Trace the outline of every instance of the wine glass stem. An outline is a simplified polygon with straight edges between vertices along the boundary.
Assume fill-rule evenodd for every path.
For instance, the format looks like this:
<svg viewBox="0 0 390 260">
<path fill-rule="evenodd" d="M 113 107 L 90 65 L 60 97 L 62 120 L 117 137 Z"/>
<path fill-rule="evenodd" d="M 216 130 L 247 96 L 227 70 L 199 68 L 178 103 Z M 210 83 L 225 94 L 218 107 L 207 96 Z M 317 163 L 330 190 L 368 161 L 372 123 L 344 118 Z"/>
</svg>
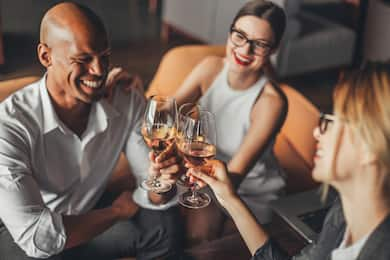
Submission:
<svg viewBox="0 0 390 260">
<path fill-rule="evenodd" d="M 152 180 L 152 184 L 154 187 L 159 186 L 160 182 L 160 181 L 157 175 L 154 175 Z"/>
<path fill-rule="evenodd" d="M 159 174 L 156 174 L 152 176 L 152 186 L 156 187 L 160 186 Z M 155 150 L 153 150 L 154 156 L 156 157 L 161 153 Z"/>
<path fill-rule="evenodd" d="M 192 201 L 196 200 L 198 195 L 197 194 L 197 183 L 195 183 L 193 187 L 191 189 L 192 193 L 191 198 Z"/>
</svg>

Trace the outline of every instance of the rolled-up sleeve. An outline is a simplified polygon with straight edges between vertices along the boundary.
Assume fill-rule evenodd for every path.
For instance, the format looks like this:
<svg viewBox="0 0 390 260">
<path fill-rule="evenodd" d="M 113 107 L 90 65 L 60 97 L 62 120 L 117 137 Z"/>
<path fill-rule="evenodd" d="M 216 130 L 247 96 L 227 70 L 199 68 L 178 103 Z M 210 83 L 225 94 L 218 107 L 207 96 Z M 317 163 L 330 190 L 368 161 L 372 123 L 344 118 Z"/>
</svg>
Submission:
<svg viewBox="0 0 390 260">
<path fill-rule="evenodd" d="M 46 258 L 61 252 L 65 246 L 66 236 L 61 215 L 51 211 L 45 206 L 36 181 L 33 176 L 30 164 L 30 151 L 28 143 L 29 138 L 16 128 L 3 123 L 0 128 L 0 217 L 16 243 L 23 249 L 28 256 L 38 258 Z"/>
<path fill-rule="evenodd" d="M 272 239 L 268 240 L 263 246 L 259 248 L 251 260 L 307 260 L 326 259 L 330 259 L 330 255 L 333 249 L 337 247 L 341 241 L 342 238 L 345 231 L 345 221 L 341 205 L 340 199 L 337 197 L 332 207 L 329 211 L 325 219 L 322 230 L 316 243 L 310 244 L 304 247 L 297 255 L 289 257 Z"/>
<path fill-rule="evenodd" d="M 149 151 L 143 140 L 141 133 L 141 127 L 144 113 L 146 105 L 146 101 L 142 94 L 136 92 L 132 93 L 129 110 L 129 114 L 128 114 L 131 125 L 130 130 L 128 134 L 127 140 L 124 147 L 124 152 L 128 160 L 131 171 L 136 179 L 138 186 L 144 178 L 146 178 L 148 170 L 150 164 L 148 156 Z"/>
</svg>

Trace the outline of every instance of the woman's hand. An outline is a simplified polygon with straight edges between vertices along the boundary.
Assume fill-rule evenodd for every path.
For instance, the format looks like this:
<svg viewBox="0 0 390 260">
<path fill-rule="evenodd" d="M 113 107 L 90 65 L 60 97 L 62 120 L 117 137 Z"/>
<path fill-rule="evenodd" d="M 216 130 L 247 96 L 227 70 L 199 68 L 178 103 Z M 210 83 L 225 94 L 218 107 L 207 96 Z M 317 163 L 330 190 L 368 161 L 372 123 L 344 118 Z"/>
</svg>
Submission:
<svg viewBox="0 0 390 260">
<path fill-rule="evenodd" d="M 109 72 L 106 81 L 106 98 L 110 101 L 111 101 L 114 88 L 119 84 L 122 84 L 122 89 L 123 89 L 125 93 L 130 93 L 133 89 L 140 91 L 141 91 L 142 94 L 144 90 L 143 85 L 143 83 L 141 79 L 138 75 L 135 75 L 131 74 L 122 68 L 120 67 L 113 67 Z"/>
<path fill-rule="evenodd" d="M 230 200 L 235 198 L 236 196 L 233 186 L 228 175 L 226 167 L 221 161 L 215 160 L 210 160 L 204 166 L 195 168 L 191 168 L 188 170 L 188 174 L 202 181 L 199 183 L 200 187 L 204 186 L 202 182 L 208 184 L 211 188 L 220 204 L 225 207 L 225 206 Z"/>
</svg>

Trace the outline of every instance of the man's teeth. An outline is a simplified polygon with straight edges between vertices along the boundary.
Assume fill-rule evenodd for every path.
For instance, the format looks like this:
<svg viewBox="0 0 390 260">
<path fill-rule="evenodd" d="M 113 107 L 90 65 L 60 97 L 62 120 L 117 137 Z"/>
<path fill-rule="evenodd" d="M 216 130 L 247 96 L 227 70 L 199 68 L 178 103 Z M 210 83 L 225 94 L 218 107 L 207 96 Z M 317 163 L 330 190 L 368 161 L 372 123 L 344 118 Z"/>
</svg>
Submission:
<svg viewBox="0 0 390 260">
<path fill-rule="evenodd" d="M 102 84 L 102 80 L 96 81 L 82 80 L 82 83 L 88 87 L 95 88 L 101 87 L 99 86 Z"/>
</svg>

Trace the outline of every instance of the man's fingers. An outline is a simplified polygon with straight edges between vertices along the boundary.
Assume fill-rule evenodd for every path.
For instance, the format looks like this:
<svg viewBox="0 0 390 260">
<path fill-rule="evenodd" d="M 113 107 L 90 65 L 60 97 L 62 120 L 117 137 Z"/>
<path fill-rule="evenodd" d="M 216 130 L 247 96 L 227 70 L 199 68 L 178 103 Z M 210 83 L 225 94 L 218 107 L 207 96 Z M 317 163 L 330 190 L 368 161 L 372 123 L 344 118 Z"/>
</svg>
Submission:
<svg viewBox="0 0 390 260">
<path fill-rule="evenodd" d="M 155 166 L 160 169 L 169 167 L 177 163 L 177 159 L 176 157 L 172 157 L 164 161 L 155 163 Z"/>
<path fill-rule="evenodd" d="M 160 181 L 165 184 L 169 184 L 173 186 L 176 182 L 176 180 L 174 179 L 164 179 L 160 178 Z"/>
<path fill-rule="evenodd" d="M 167 174 L 171 175 L 172 174 L 176 174 L 178 173 L 180 168 L 179 169 L 179 165 L 175 164 L 174 165 L 161 169 L 160 168 L 160 173 L 163 175 Z"/>
<path fill-rule="evenodd" d="M 149 175 L 157 175 L 161 172 L 160 171 L 159 169 L 152 166 L 149 168 Z"/>
<path fill-rule="evenodd" d="M 174 143 L 171 143 L 168 147 L 157 156 L 156 160 L 157 162 L 161 162 L 174 155 L 175 151 L 175 147 Z"/>
<path fill-rule="evenodd" d="M 150 151 L 149 154 L 149 159 L 151 162 L 155 162 L 156 158 L 156 157 L 153 151 Z"/>
</svg>

